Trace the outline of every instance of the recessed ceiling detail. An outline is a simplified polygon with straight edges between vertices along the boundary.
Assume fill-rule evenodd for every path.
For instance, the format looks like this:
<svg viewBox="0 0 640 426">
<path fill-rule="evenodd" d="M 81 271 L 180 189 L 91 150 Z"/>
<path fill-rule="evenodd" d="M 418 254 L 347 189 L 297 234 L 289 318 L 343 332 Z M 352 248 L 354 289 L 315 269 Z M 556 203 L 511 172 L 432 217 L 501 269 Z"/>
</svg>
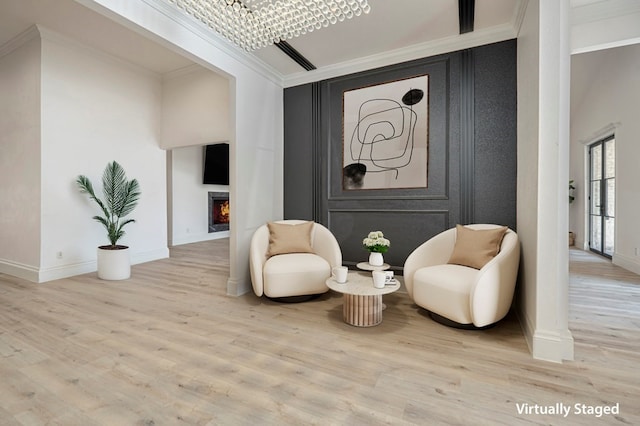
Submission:
<svg viewBox="0 0 640 426">
<path fill-rule="evenodd" d="M 177 0 L 166 0 L 210 27 L 227 39 L 247 51 L 251 51 L 316 30 L 370 12 L 369 0 Z"/>
<path fill-rule="evenodd" d="M 475 8 L 475 0 L 458 0 L 459 18 L 459 30 L 460 34 L 471 32 L 474 30 Z"/>
<path fill-rule="evenodd" d="M 284 40 L 274 44 L 277 47 L 293 60 L 306 70 L 309 71 L 316 69 L 316 66 L 314 65 L 306 58 L 286 41 Z"/>
</svg>

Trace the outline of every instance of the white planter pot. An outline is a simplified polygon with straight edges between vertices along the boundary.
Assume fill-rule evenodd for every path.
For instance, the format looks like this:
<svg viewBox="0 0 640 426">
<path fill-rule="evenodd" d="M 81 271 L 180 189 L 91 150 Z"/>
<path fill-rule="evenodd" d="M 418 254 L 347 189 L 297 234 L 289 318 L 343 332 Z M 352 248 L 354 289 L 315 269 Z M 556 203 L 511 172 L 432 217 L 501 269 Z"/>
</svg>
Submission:
<svg viewBox="0 0 640 426">
<path fill-rule="evenodd" d="M 369 264 L 373 266 L 381 266 L 383 265 L 384 261 L 382 253 L 375 252 L 371 252 L 369 256 Z"/>
<path fill-rule="evenodd" d="M 121 246 L 125 248 L 114 250 L 104 249 L 99 247 L 97 251 L 97 256 L 98 278 L 105 280 L 122 280 L 130 278 L 130 258 L 129 247 Z"/>
</svg>

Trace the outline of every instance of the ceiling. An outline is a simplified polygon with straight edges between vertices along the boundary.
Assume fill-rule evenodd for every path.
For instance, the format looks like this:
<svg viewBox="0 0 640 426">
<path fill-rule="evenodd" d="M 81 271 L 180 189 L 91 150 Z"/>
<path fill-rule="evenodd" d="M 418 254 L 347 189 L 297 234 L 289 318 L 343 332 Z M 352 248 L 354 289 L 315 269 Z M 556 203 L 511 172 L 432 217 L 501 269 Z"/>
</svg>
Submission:
<svg viewBox="0 0 640 426">
<path fill-rule="evenodd" d="M 372 12 L 287 41 L 319 69 L 414 46 L 459 36 L 457 0 L 369 0 Z M 72 0 L 1 0 L 0 5 L 0 47 L 36 23 L 54 32 L 78 41 L 161 74 L 187 66 L 193 62 L 188 59 L 103 16 Z M 476 0 L 475 23 L 475 32 L 483 32 L 493 28 L 512 27 L 520 0 Z M 275 46 L 270 46 L 251 53 L 283 78 L 305 71 Z"/>
<path fill-rule="evenodd" d="M 475 0 L 475 31 L 459 35 L 458 12 L 458 0 L 369 0 L 372 12 L 287 41 L 319 69 L 309 73 L 273 45 L 249 54 L 284 82 L 298 78 L 309 78 L 310 74 L 326 78 L 330 69 L 336 75 L 362 68 L 385 65 L 383 60 L 399 62 L 517 36 L 520 20 L 528 0 Z M 193 64 L 191 60 L 92 10 L 73 0 L 0 0 L 0 55 L 3 45 L 36 24 L 56 33 L 161 74 L 183 68 Z M 630 0 L 571 0 L 572 12 L 600 5 L 604 9 L 612 3 L 628 2 Z M 127 0 L 171 7 L 167 0 Z M 202 25 L 186 15 L 179 15 L 184 19 L 190 19 L 193 25 Z M 236 49 L 225 42 L 232 49 Z"/>
<path fill-rule="evenodd" d="M 458 0 L 393 0 L 369 0 L 371 12 L 287 41 L 316 67 L 321 68 L 402 49 L 440 40 L 459 36 L 458 11 Z M 507 0 L 476 0 L 475 19 L 475 31 L 481 31 L 496 27 L 507 25 L 512 26 L 517 6 L 521 1 Z M 254 52 L 256 56 L 272 66 L 285 76 L 303 71 L 299 66 L 274 46 L 270 46 Z"/>
</svg>

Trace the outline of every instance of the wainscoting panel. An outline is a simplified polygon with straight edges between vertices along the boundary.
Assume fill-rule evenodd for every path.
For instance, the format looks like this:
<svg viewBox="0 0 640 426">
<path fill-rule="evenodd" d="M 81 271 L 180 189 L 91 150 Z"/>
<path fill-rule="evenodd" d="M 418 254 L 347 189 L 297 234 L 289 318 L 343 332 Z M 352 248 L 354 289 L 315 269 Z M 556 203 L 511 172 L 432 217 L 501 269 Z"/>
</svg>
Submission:
<svg viewBox="0 0 640 426">
<path fill-rule="evenodd" d="M 384 254 L 385 262 L 395 266 L 402 266 L 408 254 L 430 237 L 448 228 L 450 214 L 446 211 L 426 211 L 408 210 L 361 209 L 357 210 L 329 210 L 329 227 L 336 235 L 341 248 L 345 265 L 351 266 L 368 259 L 368 252 L 362 247 L 362 241 L 370 231 L 382 231 L 391 242 L 390 250 Z"/>
</svg>

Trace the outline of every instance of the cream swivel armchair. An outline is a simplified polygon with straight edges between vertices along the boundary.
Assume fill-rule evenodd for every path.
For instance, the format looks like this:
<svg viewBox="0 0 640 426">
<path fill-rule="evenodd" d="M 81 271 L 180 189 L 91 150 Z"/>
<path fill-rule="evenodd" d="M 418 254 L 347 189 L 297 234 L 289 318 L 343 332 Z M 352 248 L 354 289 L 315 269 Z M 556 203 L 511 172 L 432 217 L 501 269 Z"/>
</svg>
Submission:
<svg viewBox="0 0 640 426">
<path fill-rule="evenodd" d="M 250 247 L 250 267 L 253 290 L 258 297 L 265 295 L 270 298 L 290 298 L 296 296 L 307 296 L 321 294 L 327 292 L 326 279 L 330 277 L 332 268 L 342 264 L 342 254 L 338 243 L 333 234 L 321 224 L 299 220 L 283 220 L 263 225 L 257 229 L 253 236 Z"/>
<path fill-rule="evenodd" d="M 484 224 L 476 224 L 463 227 L 461 225 L 438 234 L 414 250 L 404 262 L 404 280 L 408 293 L 417 305 L 428 310 L 432 318 L 447 325 L 462 328 L 480 328 L 492 325 L 506 316 L 512 303 L 518 271 L 520 254 L 520 244 L 516 233 L 506 227 Z"/>
</svg>

